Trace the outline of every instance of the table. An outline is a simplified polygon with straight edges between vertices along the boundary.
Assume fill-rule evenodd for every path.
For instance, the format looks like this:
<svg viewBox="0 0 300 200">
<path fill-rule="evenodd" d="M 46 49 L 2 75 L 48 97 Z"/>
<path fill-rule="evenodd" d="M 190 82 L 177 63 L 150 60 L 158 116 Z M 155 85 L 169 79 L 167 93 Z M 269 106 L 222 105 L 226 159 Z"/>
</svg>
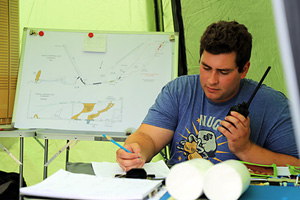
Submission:
<svg viewBox="0 0 300 200">
<path fill-rule="evenodd" d="M 273 186 L 260 186 L 250 185 L 248 189 L 243 193 L 239 199 L 242 200 L 263 200 L 268 199 L 277 200 L 275 199 L 282 200 L 291 200 L 298 199 L 300 196 L 300 188 L 296 187 Z"/>
<path fill-rule="evenodd" d="M 274 186 L 262 186 L 250 185 L 248 189 L 240 196 L 239 200 L 290 200 L 294 200 L 299 198 L 300 194 L 300 188 L 296 187 L 292 187 Z M 167 193 L 160 199 L 162 200 L 166 200 L 170 198 L 170 197 L 169 193 Z M 207 200 L 207 198 L 203 195 L 197 199 L 202 200 Z M 216 191 L 217 193 L 217 189 L 216 187 Z"/>
<path fill-rule="evenodd" d="M 300 194 L 300 188 L 296 187 L 292 187 L 272 186 L 260 186 L 250 185 L 248 189 L 243 193 L 239 199 L 240 200 L 264 200 L 268 199 L 277 200 L 294 200 L 299 198 Z M 163 195 L 160 199 L 161 200 L 166 200 L 173 199 L 168 192 L 167 193 Z M 28 197 L 23 199 L 25 200 L 50 199 L 48 198 L 32 198 Z M 201 200 L 207 200 L 207 199 L 204 194 L 202 196 L 197 199 Z"/>
</svg>

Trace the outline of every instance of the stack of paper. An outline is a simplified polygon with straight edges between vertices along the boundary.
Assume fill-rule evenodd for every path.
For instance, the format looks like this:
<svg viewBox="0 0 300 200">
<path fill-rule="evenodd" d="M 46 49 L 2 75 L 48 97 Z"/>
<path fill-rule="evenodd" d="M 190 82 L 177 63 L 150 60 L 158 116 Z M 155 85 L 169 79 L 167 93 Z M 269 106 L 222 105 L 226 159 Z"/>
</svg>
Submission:
<svg viewBox="0 0 300 200">
<path fill-rule="evenodd" d="M 29 196 L 42 197 L 56 198 L 69 199 L 88 199 L 92 200 L 97 199 L 144 199 L 151 196 L 152 193 L 161 187 L 161 181 L 157 180 L 134 179 L 116 178 L 97 177 L 92 175 L 78 174 L 68 172 L 61 169 L 54 174 L 43 181 L 42 182 L 32 186 L 21 188 L 20 191 L 21 195 Z"/>
</svg>

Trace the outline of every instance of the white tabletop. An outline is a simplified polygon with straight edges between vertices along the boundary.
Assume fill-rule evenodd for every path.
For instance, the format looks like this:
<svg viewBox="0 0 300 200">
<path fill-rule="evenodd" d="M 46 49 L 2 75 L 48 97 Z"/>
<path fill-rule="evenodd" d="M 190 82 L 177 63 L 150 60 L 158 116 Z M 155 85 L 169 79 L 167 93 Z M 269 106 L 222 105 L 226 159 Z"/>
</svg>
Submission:
<svg viewBox="0 0 300 200">
<path fill-rule="evenodd" d="M 103 133 L 111 137 L 116 141 L 122 142 L 126 140 L 127 136 L 126 133 L 116 132 L 109 132 L 91 131 L 83 131 L 65 130 L 45 129 L 41 129 L 43 130 L 36 130 L 37 138 L 42 139 L 54 139 L 73 140 L 78 140 L 97 141 L 107 141 L 107 139 L 103 137 Z"/>
<path fill-rule="evenodd" d="M 13 129 L 9 130 L 3 129 L 5 130 L 0 131 L 0 137 L 31 137 L 35 136 L 36 130 L 22 129 L 24 130 L 17 129 Z"/>
</svg>

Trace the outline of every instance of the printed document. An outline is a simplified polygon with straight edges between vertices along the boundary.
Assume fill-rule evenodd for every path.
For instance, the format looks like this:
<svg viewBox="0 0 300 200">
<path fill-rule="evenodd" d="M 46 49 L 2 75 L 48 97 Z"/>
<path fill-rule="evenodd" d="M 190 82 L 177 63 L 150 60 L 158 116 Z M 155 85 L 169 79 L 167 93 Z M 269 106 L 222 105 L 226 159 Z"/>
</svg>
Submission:
<svg viewBox="0 0 300 200">
<path fill-rule="evenodd" d="M 98 177 L 93 175 L 79 174 L 68 172 L 61 169 L 40 183 L 28 187 L 24 187 L 20 189 L 20 194 L 25 195 L 39 197 L 57 198 L 66 199 L 80 199 L 84 200 L 107 199 L 144 199 L 149 197 L 162 186 L 162 182 L 158 180 L 132 179 L 120 178 L 114 178 Z"/>
</svg>

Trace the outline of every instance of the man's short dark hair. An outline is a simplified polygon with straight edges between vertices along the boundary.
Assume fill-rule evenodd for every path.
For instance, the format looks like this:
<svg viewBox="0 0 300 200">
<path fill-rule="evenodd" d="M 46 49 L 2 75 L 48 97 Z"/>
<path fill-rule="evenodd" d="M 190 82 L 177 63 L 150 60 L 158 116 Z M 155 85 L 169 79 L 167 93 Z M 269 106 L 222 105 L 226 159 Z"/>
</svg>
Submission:
<svg viewBox="0 0 300 200">
<path fill-rule="evenodd" d="M 245 64 L 250 60 L 252 47 L 252 36 L 244 25 L 234 21 L 226 22 L 228 21 L 219 21 L 208 26 L 201 38 L 200 43 L 200 59 L 204 50 L 212 54 L 216 54 L 236 52 L 236 59 L 235 61 L 239 69 L 237 70 L 241 73 Z"/>
</svg>

